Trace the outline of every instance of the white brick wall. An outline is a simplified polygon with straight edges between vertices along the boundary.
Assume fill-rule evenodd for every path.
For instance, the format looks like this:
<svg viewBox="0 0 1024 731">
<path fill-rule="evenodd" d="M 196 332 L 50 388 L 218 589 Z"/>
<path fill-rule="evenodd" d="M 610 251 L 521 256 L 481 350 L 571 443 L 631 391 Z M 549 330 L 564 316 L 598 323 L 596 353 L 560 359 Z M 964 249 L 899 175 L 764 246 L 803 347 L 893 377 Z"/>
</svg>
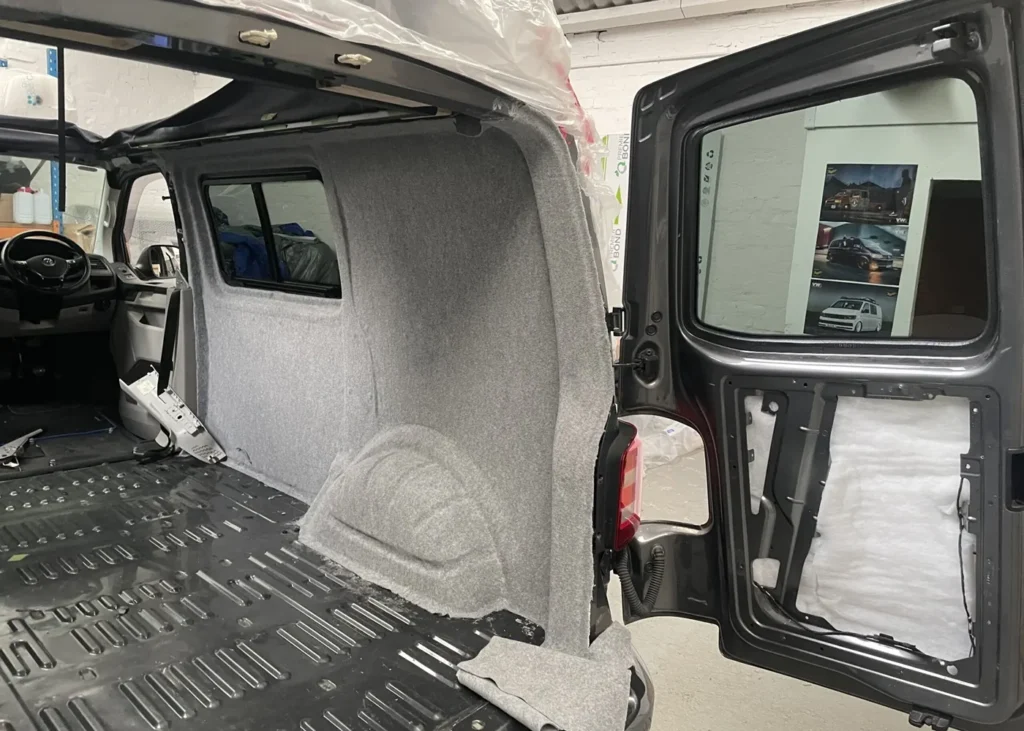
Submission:
<svg viewBox="0 0 1024 731">
<path fill-rule="evenodd" d="M 709 261 L 705 321 L 721 327 L 752 332 L 784 332 L 794 238 L 800 195 L 806 133 L 802 111 L 725 131 Z M 569 36 L 572 47 L 572 84 L 582 105 L 590 111 L 601 134 L 629 133 L 633 98 L 640 88 L 659 79 L 719 57 L 842 18 L 890 4 L 893 0 L 841 0 L 627 27 Z"/>
<path fill-rule="evenodd" d="M 629 133 L 632 101 L 637 91 L 643 86 L 666 76 L 724 55 L 819 25 L 890 4 L 893 0 L 838 0 L 776 9 L 636 26 L 569 36 L 572 47 L 572 82 L 580 102 L 593 114 L 600 134 Z"/>
<path fill-rule="evenodd" d="M 70 104 L 75 108 L 74 121 L 82 128 L 103 136 L 122 128 L 162 118 L 191 105 L 197 98 L 198 75 L 190 72 L 99 55 L 68 50 L 65 59 L 67 74 L 66 81 Z M 173 217 L 169 202 L 161 199 L 167 188 L 151 184 L 140 201 L 138 246 L 174 238 Z M 68 176 L 68 213 L 65 222 L 96 221 L 102 182 L 95 175 L 83 174 L 72 167 Z M 42 74 L 47 73 L 46 46 L 0 38 L 0 57 L 7 60 L 10 68 Z M 49 179 L 44 170 L 32 185 L 49 191 Z M 204 89 L 208 86 L 210 77 L 203 77 Z"/>
<path fill-rule="evenodd" d="M 202 74 L 197 74 L 195 79 L 194 96 L 194 101 L 198 102 L 218 90 L 229 82 L 229 79 Z"/>
<path fill-rule="evenodd" d="M 181 109 L 195 101 L 196 75 L 191 72 L 70 50 L 66 54 L 67 88 L 77 110 L 77 125 L 99 134 L 109 134 L 120 128 L 158 119 Z M 42 74 L 46 74 L 46 46 L 0 38 L 0 58 L 7 59 L 10 67 Z"/>
<path fill-rule="evenodd" d="M 797 111 L 723 129 L 721 161 L 707 274 L 705 321 L 716 326 L 746 332 L 780 333 L 784 332 L 807 136 L 804 111 Z"/>
</svg>

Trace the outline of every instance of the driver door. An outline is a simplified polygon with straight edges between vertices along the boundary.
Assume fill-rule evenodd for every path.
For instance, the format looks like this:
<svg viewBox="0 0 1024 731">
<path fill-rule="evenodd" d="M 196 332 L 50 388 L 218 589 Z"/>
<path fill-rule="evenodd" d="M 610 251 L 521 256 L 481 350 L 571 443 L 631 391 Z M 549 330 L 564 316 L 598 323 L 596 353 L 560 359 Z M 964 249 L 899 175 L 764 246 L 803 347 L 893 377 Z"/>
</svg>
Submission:
<svg viewBox="0 0 1024 731">
<path fill-rule="evenodd" d="M 1024 363 L 1024 252 L 1020 88 L 1024 19 L 1020 1 L 934 0 L 900 4 L 775 42 L 670 76 L 639 91 L 635 103 L 624 297 L 626 333 L 621 343 L 620 407 L 625 414 L 654 413 L 689 424 L 701 434 L 706 448 L 711 517 L 705 525 L 644 522 L 630 548 L 634 585 L 650 584 L 653 548 L 665 551 L 664 580 L 650 615 L 717 623 L 725 656 L 906 711 L 913 726 L 1022 729 L 1022 617 L 1024 476 L 1022 386 Z M 863 270 L 821 248 L 821 237 L 869 239 L 893 255 L 893 269 Z M 817 316 L 834 302 L 875 301 L 882 327 L 854 327 L 860 307 L 848 309 L 849 326 L 820 329 Z M 834 199 L 848 188 L 871 190 L 873 206 L 840 209 Z"/>
<path fill-rule="evenodd" d="M 166 349 L 171 348 L 170 357 L 183 361 L 191 351 L 191 339 L 182 345 L 181 338 L 188 338 L 191 331 L 191 308 L 187 289 L 177 294 L 177 302 L 171 303 L 181 265 L 174 210 L 166 181 L 161 173 L 149 173 L 128 179 L 118 193 L 118 216 L 113 232 L 115 259 L 114 270 L 120 280 L 123 296 L 118 305 L 112 332 L 112 346 L 119 377 L 124 379 L 128 374 L 152 367 L 159 368 Z M 158 422 L 122 391 L 118 411 L 129 430 L 143 438 L 154 438 L 159 430 Z M 188 402 L 190 390 L 186 376 L 195 369 L 174 368 L 175 380 L 171 386 Z M 177 347 L 165 345 L 165 333 L 169 322 L 176 332 L 171 334 L 177 341 Z"/>
</svg>

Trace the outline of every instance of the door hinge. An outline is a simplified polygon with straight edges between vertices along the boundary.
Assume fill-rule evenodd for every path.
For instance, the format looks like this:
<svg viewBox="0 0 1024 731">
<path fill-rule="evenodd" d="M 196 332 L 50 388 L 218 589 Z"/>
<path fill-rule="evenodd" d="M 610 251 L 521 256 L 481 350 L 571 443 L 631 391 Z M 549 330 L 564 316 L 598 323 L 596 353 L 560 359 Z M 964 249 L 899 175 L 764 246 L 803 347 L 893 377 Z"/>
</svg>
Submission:
<svg viewBox="0 0 1024 731">
<path fill-rule="evenodd" d="M 631 362 L 623 361 L 614 363 L 615 368 L 631 368 L 642 381 L 649 383 L 654 380 L 658 375 L 660 359 L 658 352 L 653 346 L 647 345 L 638 350 Z"/>
<path fill-rule="evenodd" d="M 932 42 L 931 49 L 932 55 L 938 60 L 946 62 L 959 60 L 969 52 L 979 49 L 981 45 L 981 39 L 979 33 L 975 30 L 968 28 L 964 22 L 956 21 L 940 25 L 932 29 L 932 34 L 937 38 Z"/>
<path fill-rule="evenodd" d="M 949 716 L 938 712 L 923 709 L 913 708 L 909 715 L 909 723 L 913 726 L 919 728 L 929 727 L 935 731 L 947 731 L 950 727 L 953 719 Z"/>
<path fill-rule="evenodd" d="M 626 322 L 626 314 L 624 308 L 618 307 L 614 307 L 611 311 L 606 313 L 606 324 L 609 331 L 613 336 L 620 337 L 625 334 Z"/>
</svg>

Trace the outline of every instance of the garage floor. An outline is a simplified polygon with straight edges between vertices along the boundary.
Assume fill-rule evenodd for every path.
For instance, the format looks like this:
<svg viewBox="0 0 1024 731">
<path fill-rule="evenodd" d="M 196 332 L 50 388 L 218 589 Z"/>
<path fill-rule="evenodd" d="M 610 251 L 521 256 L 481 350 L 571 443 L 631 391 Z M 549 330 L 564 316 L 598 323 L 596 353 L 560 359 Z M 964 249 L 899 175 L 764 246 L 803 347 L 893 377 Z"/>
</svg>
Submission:
<svg viewBox="0 0 1024 731">
<path fill-rule="evenodd" d="M 656 695 L 653 731 L 728 731 L 757 728 L 761 731 L 814 731 L 834 725 L 845 731 L 901 731 L 909 726 L 905 715 L 819 687 L 727 660 L 719 652 L 716 626 L 675 618 L 655 618 L 630 625 L 634 643 L 653 677 Z M 643 488 L 643 518 L 702 523 L 707 516 L 704 452 L 699 450 L 646 472 Z"/>
</svg>

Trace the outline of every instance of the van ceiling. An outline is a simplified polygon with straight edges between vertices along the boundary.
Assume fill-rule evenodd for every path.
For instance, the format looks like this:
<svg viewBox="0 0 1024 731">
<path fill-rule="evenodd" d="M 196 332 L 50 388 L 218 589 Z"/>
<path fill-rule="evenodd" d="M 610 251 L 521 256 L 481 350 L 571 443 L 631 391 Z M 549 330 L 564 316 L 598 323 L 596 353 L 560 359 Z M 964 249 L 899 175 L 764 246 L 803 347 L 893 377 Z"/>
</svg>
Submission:
<svg viewBox="0 0 1024 731">
<path fill-rule="evenodd" d="M 414 116 L 433 116 L 437 110 L 432 107 L 411 108 L 317 89 L 263 85 L 246 81 L 234 81 L 202 100 L 164 119 L 120 131 L 105 140 L 102 146 L 112 149 L 124 146 L 141 147 L 205 138 L 225 136 L 242 132 L 250 133 L 283 126 L 307 123 L 342 124 L 359 120 Z"/>
<path fill-rule="evenodd" d="M 411 108 L 308 87 L 301 88 L 266 85 L 245 81 L 234 81 L 205 98 L 165 118 L 122 130 L 104 138 L 70 124 L 66 126 L 68 152 L 72 160 L 97 164 L 106 159 L 142 148 L 161 146 L 207 138 L 276 131 L 286 125 L 319 124 L 335 126 L 400 118 L 434 116 L 439 111 L 432 107 Z M 0 116 L 0 145 L 3 153 L 35 154 L 43 157 L 57 155 L 57 120 Z"/>
</svg>

